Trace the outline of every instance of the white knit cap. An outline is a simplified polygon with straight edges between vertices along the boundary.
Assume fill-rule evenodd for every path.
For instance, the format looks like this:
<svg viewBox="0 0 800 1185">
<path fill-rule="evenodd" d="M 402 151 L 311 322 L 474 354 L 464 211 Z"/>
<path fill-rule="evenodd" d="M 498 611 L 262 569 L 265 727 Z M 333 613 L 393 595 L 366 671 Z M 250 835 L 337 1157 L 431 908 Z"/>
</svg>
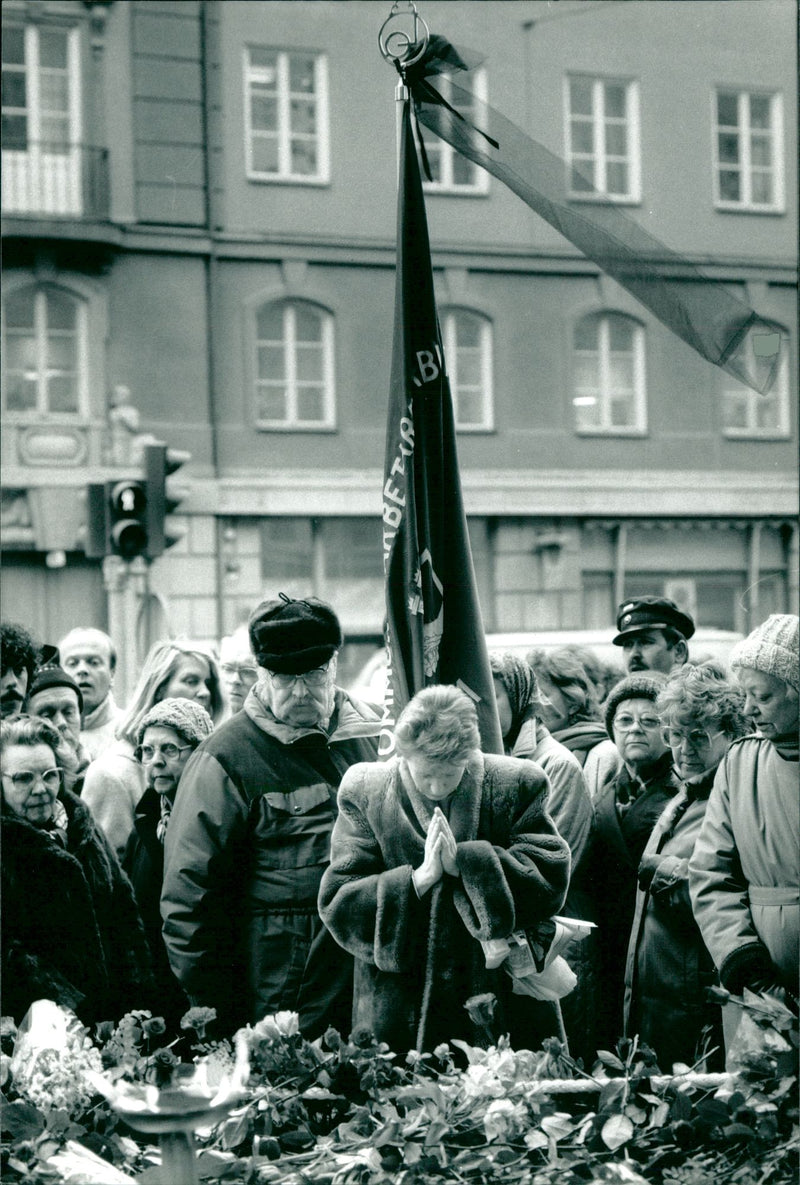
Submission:
<svg viewBox="0 0 800 1185">
<path fill-rule="evenodd" d="M 730 665 L 732 669 L 745 668 L 757 670 L 774 676 L 797 690 L 800 684 L 800 659 L 799 655 L 800 619 L 794 614 L 772 614 L 746 638 L 735 646 L 730 655 Z"/>
</svg>

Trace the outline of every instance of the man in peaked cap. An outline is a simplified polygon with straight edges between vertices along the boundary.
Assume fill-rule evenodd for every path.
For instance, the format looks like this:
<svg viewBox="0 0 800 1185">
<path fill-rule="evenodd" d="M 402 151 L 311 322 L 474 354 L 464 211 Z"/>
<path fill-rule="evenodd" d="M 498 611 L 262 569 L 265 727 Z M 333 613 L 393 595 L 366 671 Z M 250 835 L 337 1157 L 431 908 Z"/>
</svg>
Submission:
<svg viewBox="0 0 800 1185">
<path fill-rule="evenodd" d="M 193 1004 L 216 1008 L 219 1036 L 281 1010 L 297 1011 L 303 1035 L 312 1040 L 332 1025 L 346 1036 L 351 1028 L 352 962 L 335 943 L 319 919 L 316 902 L 320 881 L 328 860 L 339 783 L 346 769 L 357 762 L 376 760 L 380 717 L 375 708 L 357 701 L 336 685 L 337 655 L 344 639 L 333 607 L 315 598 L 293 599 L 283 595 L 262 603 L 252 612 L 247 629 L 259 674 L 241 709 L 198 747 L 182 774 L 165 839 L 165 865 L 161 904 L 164 938 L 172 968 Z"/>
<path fill-rule="evenodd" d="M 612 641 L 623 650 L 623 664 L 628 674 L 644 671 L 659 671 L 665 674 L 688 661 L 687 641 L 694 634 L 695 624 L 690 616 L 679 609 L 673 601 L 665 597 L 643 596 L 626 600 L 620 606 L 616 617 L 617 634 Z"/>
</svg>

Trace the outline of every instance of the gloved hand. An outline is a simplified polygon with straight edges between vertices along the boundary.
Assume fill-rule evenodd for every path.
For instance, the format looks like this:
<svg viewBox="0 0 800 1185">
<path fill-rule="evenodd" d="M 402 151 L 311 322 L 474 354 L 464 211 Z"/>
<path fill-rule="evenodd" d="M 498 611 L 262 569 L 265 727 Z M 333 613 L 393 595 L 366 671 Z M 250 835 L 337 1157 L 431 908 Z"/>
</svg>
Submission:
<svg viewBox="0 0 800 1185">
<path fill-rule="evenodd" d="M 661 856 L 657 853 L 643 855 L 638 870 L 638 882 L 640 889 L 645 891 L 649 888 L 656 871 L 661 861 Z"/>
</svg>

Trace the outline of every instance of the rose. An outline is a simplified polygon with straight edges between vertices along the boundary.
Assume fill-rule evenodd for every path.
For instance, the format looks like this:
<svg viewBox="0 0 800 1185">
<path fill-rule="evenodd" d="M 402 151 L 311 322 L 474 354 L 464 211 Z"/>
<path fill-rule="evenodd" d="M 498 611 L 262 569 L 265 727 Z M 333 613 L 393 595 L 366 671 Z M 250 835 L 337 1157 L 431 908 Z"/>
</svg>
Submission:
<svg viewBox="0 0 800 1185">
<path fill-rule="evenodd" d="M 254 1037 L 260 1040 L 275 1041 L 285 1037 L 295 1036 L 299 1031 L 299 1018 L 297 1013 L 287 1010 L 266 1016 L 253 1027 L 252 1032 Z"/>
</svg>

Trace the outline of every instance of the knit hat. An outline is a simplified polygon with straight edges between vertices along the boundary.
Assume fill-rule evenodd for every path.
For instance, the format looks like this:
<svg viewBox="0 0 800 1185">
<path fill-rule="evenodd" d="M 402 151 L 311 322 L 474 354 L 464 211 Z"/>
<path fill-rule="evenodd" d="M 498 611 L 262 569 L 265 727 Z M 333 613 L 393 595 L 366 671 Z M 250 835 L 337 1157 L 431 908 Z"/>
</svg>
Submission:
<svg viewBox="0 0 800 1185">
<path fill-rule="evenodd" d="M 732 649 L 730 656 L 731 669 L 746 668 L 772 675 L 797 690 L 799 686 L 799 663 L 798 648 L 800 619 L 794 614 L 773 614 Z"/>
<path fill-rule="evenodd" d="M 71 676 L 58 665 L 60 658 L 58 651 L 55 647 L 43 647 L 43 651 L 48 659 L 55 659 L 42 666 L 34 673 L 33 680 L 27 691 L 28 700 L 40 691 L 53 687 L 62 686 L 72 689 L 76 694 L 78 702 L 79 711 L 83 713 L 83 697 L 79 686 Z"/>
<path fill-rule="evenodd" d="M 339 621 L 332 607 L 326 603 L 312 597 L 297 601 L 281 593 L 277 599 L 262 602 L 252 613 L 248 625 L 251 648 L 258 664 L 262 667 L 279 674 L 301 674 L 322 666 L 329 661 L 342 645 L 343 638 Z"/>
<path fill-rule="evenodd" d="M 626 700 L 641 698 L 655 701 L 667 680 L 667 676 L 661 672 L 653 671 L 635 673 L 620 680 L 612 689 L 603 706 L 606 731 L 613 741 L 613 720 L 619 704 Z"/>
<path fill-rule="evenodd" d="M 214 730 L 214 724 L 207 710 L 198 702 L 181 698 L 166 698 L 153 706 L 142 719 L 137 735 L 137 744 L 141 744 L 146 729 L 151 726 L 159 726 L 171 728 L 187 743 L 196 747 Z"/>
</svg>

